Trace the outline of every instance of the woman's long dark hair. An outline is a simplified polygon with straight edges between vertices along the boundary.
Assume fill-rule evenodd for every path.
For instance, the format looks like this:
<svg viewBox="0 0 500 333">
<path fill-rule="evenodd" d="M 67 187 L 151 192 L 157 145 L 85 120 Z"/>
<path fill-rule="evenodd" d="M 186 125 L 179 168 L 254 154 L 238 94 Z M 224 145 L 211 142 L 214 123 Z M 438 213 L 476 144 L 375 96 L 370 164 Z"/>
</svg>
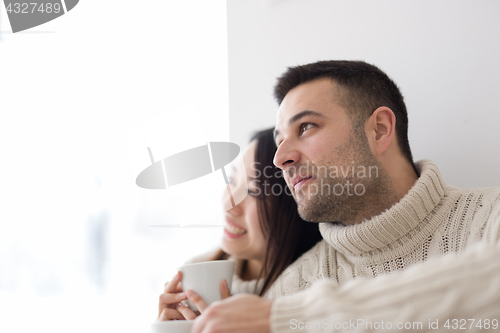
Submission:
<svg viewBox="0 0 500 333">
<path fill-rule="evenodd" d="M 273 134 L 273 128 L 255 132 L 250 141 L 257 140 L 257 145 L 255 155 L 255 168 L 257 175 L 257 184 L 260 192 L 257 196 L 257 205 L 260 227 L 267 241 L 267 248 L 260 277 L 264 277 L 264 284 L 259 296 L 264 295 L 271 285 L 285 269 L 299 257 L 314 246 L 322 237 L 317 223 L 306 222 L 299 217 L 297 210 L 297 205 L 282 175 L 282 170 L 276 167 L 273 163 L 276 147 Z"/>
</svg>

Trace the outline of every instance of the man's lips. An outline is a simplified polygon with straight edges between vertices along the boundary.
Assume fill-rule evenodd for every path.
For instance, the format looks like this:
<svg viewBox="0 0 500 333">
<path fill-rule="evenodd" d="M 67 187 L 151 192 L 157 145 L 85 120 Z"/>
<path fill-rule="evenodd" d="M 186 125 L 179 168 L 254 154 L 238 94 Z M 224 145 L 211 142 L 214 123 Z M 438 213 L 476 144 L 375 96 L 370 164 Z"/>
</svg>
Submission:
<svg viewBox="0 0 500 333">
<path fill-rule="evenodd" d="M 293 186 L 295 191 L 298 191 L 308 180 L 312 178 L 311 176 L 296 176 L 291 179 L 292 186 Z"/>
</svg>

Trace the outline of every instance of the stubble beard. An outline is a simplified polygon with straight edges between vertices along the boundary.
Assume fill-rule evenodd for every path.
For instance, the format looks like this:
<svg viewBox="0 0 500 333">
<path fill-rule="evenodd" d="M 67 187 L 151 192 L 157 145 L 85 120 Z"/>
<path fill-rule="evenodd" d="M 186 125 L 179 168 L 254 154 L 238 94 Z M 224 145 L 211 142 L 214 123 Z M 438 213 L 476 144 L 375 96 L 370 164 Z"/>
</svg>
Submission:
<svg viewBox="0 0 500 333">
<path fill-rule="evenodd" d="M 368 147 L 368 143 L 365 136 L 364 140 L 354 139 L 345 145 L 336 149 L 335 153 L 340 163 L 337 167 L 343 167 L 344 171 L 349 167 L 353 168 L 364 167 L 368 170 L 369 166 L 378 170 L 376 177 L 359 177 L 356 171 L 352 176 L 352 170 L 337 177 L 332 178 L 330 173 L 313 172 L 321 168 L 313 166 L 310 172 L 315 175 L 314 180 L 299 190 L 294 196 L 298 206 L 298 212 L 302 219 L 311 222 L 335 222 L 347 225 L 359 223 L 379 213 L 385 209 L 384 201 L 393 197 L 389 175 L 372 154 Z M 327 171 L 334 165 L 328 164 Z M 340 194 L 340 187 L 345 190 Z M 349 183 L 351 196 L 349 195 Z M 364 189 L 362 195 L 360 189 Z"/>
</svg>

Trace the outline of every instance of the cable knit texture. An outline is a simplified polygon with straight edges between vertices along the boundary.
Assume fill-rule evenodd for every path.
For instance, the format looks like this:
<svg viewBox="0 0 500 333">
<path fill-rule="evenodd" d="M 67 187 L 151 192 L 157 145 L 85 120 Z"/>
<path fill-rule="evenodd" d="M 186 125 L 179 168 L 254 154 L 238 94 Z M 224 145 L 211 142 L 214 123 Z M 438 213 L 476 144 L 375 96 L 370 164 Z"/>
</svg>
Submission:
<svg viewBox="0 0 500 333">
<path fill-rule="evenodd" d="M 417 163 L 421 176 L 407 194 L 394 206 L 369 220 L 353 226 L 347 226 L 331 223 L 320 223 L 320 230 L 324 239 L 288 267 L 266 293 L 267 298 L 276 299 L 272 307 L 271 322 L 272 332 L 283 332 L 292 330 L 291 320 L 306 322 L 329 320 L 333 322 L 366 318 L 376 321 L 389 321 L 422 320 L 424 332 L 430 320 L 441 319 L 439 330 L 448 331 L 443 326 L 447 318 L 468 319 L 479 318 L 500 319 L 500 247 L 498 243 L 500 231 L 500 189 L 462 189 L 446 186 L 436 165 L 425 159 Z M 316 331 L 343 331 L 334 327 L 320 329 Z M 310 329 L 296 327 L 293 331 L 315 331 Z M 314 282 L 314 287 L 304 292 L 295 294 L 311 287 Z M 355 331 L 351 325 L 346 331 Z"/>
<path fill-rule="evenodd" d="M 233 279 L 232 283 L 231 292 L 232 295 L 243 293 L 255 294 L 258 295 L 262 289 L 264 283 L 264 279 L 255 279 L 247 281 L 241 279 L 244 260 L 237 259 L 231 256 L 228 260 L 235 260 L 235 274 L 233 275 Z"/>
</svg>

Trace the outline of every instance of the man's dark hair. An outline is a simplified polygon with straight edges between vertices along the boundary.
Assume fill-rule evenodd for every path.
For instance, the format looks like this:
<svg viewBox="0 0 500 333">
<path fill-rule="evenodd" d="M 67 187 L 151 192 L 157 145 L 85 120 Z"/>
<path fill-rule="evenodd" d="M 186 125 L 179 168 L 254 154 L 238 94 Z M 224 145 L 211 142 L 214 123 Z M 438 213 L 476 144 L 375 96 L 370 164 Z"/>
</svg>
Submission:
<svg viewBox="0 0 500 333">
<path fill-rule="evenodd" d="M 362 61 L 320 61 L 318 62 L 289 68 L 279 79 L 274 89 L 274 96 L 280 105 L 288 92 L 299 85 L 322 78 L 329 78 L 339 85 L 338 100 L 339 104 L 347 110 L 348 115 L 351 119 L 354 131 L 364 129 L 364 122 L 378 107 L 385 106 L 389 108 L 394 112 L 396 119 L 396 132 L 398 143 L 402 153 L 415 169 L 408 139 L 408 119 L 406 107 L 401 92 L 395 83 L 383 72 L 379 68 Z"/>
</svg>

